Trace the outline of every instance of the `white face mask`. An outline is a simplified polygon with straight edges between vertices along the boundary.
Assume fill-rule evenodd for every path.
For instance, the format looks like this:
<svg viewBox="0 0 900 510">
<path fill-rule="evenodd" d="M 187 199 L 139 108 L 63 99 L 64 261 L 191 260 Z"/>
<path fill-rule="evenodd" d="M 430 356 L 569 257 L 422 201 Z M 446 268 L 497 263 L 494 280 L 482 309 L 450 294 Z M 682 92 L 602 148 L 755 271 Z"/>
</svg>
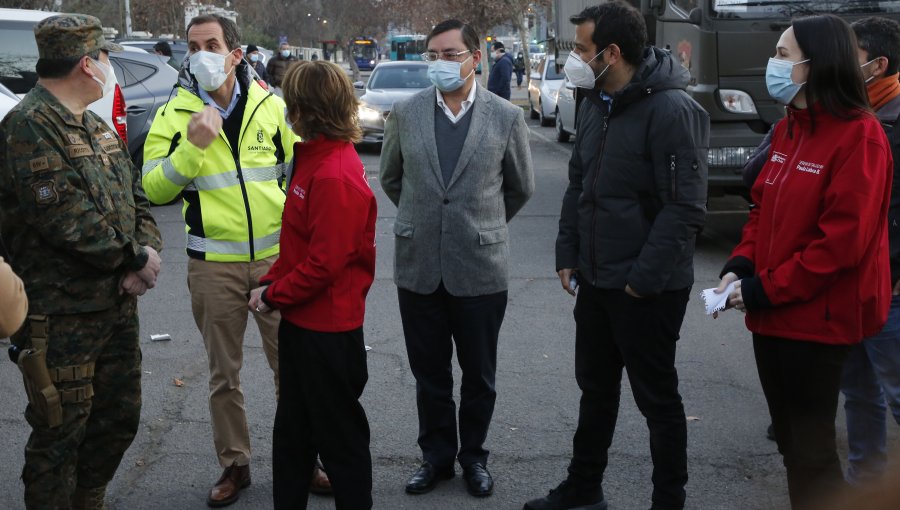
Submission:
<svg viewBox="0 0 900 510">
<path fill-rule="evenodd" d="M 206 51 L 199 51 L 190 55 L 189 60 L 190 70 L 196 79 L 200 87 L 209 92 L 216 90 L 223 84 L 234 69 L 225 73 L 225 60 L 231 53 L 224 55 Z"/>
<path fill-rule="evenodd" d="M 112 94 L 115 89 L 118 80 L 112 70 L 111 65 L 107 65 L 97 60 L 90 59 L 104 74 L 104 80 L 101 81 L 96 75 L 91 78 L 99 84 L 100 84 L 102 92 L 102 97 L 106 97 L 111 94 Z"/>
<path fill-rule="evenodd" d="M 876 57 L 876 58 L 869 61 L 864 64 L 860 65 L 860 69 L 864 68 L 869 65 L 878 60 L 881 57 Z M 873 75 L 871 76 L 865 80 L 865 83 L 868 84 L 873 80 L 875 76 Z"/>
<path fill-rule="evenodd" d="M 593 89 L 597 80 L 604 75 L 610 66 L 608 64 L 601 73 L 595 77 L 594 72 L 589 64 L 602 55 L 607 50 L 604 49 L 588 62 L 584 62 L 579 55 L 574 52 L 570 52 L 564 66 L 564 71 L 570 83 L 581 88 Z"/>
</svg>

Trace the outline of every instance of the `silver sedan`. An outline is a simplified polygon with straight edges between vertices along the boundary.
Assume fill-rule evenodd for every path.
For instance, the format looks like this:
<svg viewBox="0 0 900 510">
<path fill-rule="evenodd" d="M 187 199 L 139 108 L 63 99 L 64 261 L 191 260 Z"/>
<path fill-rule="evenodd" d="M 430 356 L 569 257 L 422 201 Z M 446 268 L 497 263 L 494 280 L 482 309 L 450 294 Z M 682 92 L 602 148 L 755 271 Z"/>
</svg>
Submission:
<svg viewBox="0 0 900 510">
<path fill-rule="evenodd" d="M 365 92 L 360 98 L 361 102 L 359 109 L 359 120 L 363 133 L 362 143 L 373 144 L 379 144 L 383 141 L 385 120 L 389 115 L 394 103 L 407 98 L 427 87 L 432 86 L 427 74 L 428 64 L 424 62 L 407 61 L 379 62 L 365 85 L 361 82 L 355 82 L 354 87 Z"/>
<path fill-rule="evenodd" d="M 563 82 L 564 74 L 561 69 L 557 70 L 554 58 L 545 58 L 540 61 L 536 70 L 532 71 L 528 89 L 531 118 L 540 120 L 542 126 L 549 126 L 553 124 L 555 116 L 557 92 Z"/>
</svg>

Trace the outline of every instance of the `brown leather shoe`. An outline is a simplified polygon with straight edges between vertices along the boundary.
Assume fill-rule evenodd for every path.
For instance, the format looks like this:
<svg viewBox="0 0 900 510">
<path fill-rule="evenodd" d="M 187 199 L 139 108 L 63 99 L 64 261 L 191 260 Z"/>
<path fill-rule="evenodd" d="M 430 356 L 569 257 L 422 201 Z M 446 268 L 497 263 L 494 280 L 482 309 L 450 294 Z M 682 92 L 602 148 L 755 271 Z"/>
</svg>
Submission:
<svg viewBox="0 0 900 510">
<path fill-rule="evenodd" d="M 207 505 L 211 507 L 223 507 L 231 504 L 238 500 L 240 491 L 251 484 L 249 465 L 242 466 L 232 465 L 224 470 L 223 474 L 210 491 L 207 500 Z"/>
<path fill-rule="evenodd" d="M 334 493 L 329 479 L 321 463 L 321 461 L 317 460 L 313 472 L 310 484 L 310 492 L 320 495 L 330 495 Z"/>
</svg>

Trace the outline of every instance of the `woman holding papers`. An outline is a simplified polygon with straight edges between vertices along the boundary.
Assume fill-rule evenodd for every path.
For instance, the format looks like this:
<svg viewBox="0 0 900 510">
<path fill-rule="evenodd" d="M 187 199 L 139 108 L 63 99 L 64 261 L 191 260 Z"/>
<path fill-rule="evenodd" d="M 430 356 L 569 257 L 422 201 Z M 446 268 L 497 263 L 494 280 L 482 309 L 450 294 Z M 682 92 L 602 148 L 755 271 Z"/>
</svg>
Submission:
<svg viewBox="0 0 900 510">
<path fill-rule="evenodd" d="M 767 87 L 773 98 L 786 105 L 786 117 L 775 126 L 766 162 L 750 193 L 754 204 L 740 241 L 722 272 L 719 294 L 734 282 L 726 305 L 747 312 L 746 323 L 751 332 L 760 380 L 773 421 L 776 439 L 786 467 L 792 509 L 820 508 L 815 502 L 844 483 L 835 445 L 835 421 L 842 365 L 850 346 L 879 331 L 886 320 L 891 297 L 886 217 L 892 173 L 892 157 L 883 129 L 871 111 L 858 61 L 856 38 L 847 23 L 832 15 L 799 18 L 782 34 L 766 72 Z"/>
</svg>

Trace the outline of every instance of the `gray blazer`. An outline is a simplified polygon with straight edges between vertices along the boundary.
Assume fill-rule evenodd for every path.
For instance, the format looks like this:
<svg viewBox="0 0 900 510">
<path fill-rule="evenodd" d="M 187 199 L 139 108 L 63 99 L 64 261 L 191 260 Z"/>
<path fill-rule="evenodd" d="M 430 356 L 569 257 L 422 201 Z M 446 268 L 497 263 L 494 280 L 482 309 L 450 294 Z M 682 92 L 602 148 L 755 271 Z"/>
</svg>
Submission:
<svg viewBox="0 0 900 510">
<path fill-rule="evenodd" d="M 383 189 L 398 209 L 394 230 L 396 246 L 395 251 L 394 280 L 398 287 L 420 294 L 433 294 L 442 280 L 450 295 L 462 297 L 478 296 L 504 291 L 508 286 L 508 222 L 525 204 L 535 189 L 527 129 L 522 109 L 477 86 L 470 127 L 457 165 L 446 187 L 444 183 L 438 157 L 434 125 L 436 94 L 433 86 L 394 106 L 386 122 L 379 177 Z"/>
</svg>

